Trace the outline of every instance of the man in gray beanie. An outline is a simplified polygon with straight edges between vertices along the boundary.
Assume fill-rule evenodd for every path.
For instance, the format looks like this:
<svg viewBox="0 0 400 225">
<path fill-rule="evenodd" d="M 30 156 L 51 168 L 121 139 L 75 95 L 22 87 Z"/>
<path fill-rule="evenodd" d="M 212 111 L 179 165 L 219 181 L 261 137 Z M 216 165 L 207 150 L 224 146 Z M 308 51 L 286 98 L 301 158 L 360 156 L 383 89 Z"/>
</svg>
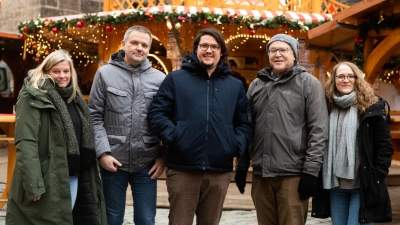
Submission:
<svg viewBox="0 0 400 225">
<path fill-rule="evenodd" d="M 278 225 L 282 224 L 299 225 L 304 225 L 307 219 L 308 199 L 313 195 L 317 185 L 317 178 L 321 167 L 324 150 L 327 139 L 328 123 L 328 112 L 323 88 L 319 80 L 307 72 L 298 62 L 298 41 L 293 37 L 283 34 L 277 34 L 270 39 L 267 45 L 267 52 L 270 65 L 259 71 L 256 79 L 251 83 L 247 93 L 252 111 L 252 120 L 254 124 L 254 136 L 245 154 L 237 160 L 235 180 L 240 193 L 244 193 L 247 171 L 252 160 L 253 173 L 251 194 L 255 207 L 259 224 Z"/>
</svg>

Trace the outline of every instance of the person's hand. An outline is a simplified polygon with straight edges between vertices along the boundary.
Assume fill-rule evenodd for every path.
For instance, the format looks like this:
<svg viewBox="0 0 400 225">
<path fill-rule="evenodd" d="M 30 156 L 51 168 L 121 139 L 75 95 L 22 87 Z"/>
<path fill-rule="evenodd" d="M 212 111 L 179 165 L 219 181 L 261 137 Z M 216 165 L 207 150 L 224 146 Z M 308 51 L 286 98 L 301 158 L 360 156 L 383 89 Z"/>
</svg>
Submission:
<svg viewBox="0 0 400 225">
<path fill-rule="evenodd" d="M 234 180 L 235 178 L 236 185 L 238 188 L 241 194 L 244 194 L 245 190 L 246 183 L 247 171 L 243 170 L 237 170 L 235 174 Z"/>
<path fill-rule="evenodd" d="M 148 174 L 151 175 L 151 179 L 157 179 L 163 172 L 165 168 L 166 164 L 165 159 L 164 159 L 161 157 L 157 157 L 153 166 L 150 170 Z"/>
<path fill-rule="evenodd" d="M 33 201 L 38 201 L 39 199 L 40 201 L 41 195 L 38 196 L 33 199 Z"/>
<path fill-rule="evenodd" d="M 303 173 L 301 176 L 298 188 L 299 196 L 301 200 L 305 200 L 311 197 L 313 197 L 317 187 L 317 177 L 311 175 L 306 173 Z"/>
<path fill-rule="evenodd" d="M 118 168 L 118 166 L 122 166 L 122 164 L 120 162 L 110 155 L 106 154 L 107 155 L 102 156 L 99 161 L 100 165 L 106 170 L 110 171 L 111 172 L 116 172 Z"/>
</svg>

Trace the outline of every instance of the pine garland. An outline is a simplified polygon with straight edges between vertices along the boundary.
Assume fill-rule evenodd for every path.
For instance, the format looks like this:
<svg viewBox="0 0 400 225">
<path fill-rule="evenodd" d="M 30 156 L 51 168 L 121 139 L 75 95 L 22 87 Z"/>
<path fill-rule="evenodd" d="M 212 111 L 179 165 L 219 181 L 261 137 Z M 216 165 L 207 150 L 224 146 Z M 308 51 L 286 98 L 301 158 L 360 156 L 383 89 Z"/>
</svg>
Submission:
<svg viewBox="0 0 400 225">
<path fill-rule="evenodd" d="M 71 19 L 64 18 L 64 19 L 53 21 L 47 18 L 44 20 L 39 18 L 29 21 L 21 22 L 18 28 L 22 35 L 36 33 L 43 29 L 54 31 L 54 27 L 57 31 L 66 30 L 69 28 L 90 25 L 100 25 L 113 26 L 121 24 L 132 24 L 138 22 L 153 21 L 162 21 L 166 22 L 168 20 L 172 22 L 189 23 L 217 24 L 220 25 L 226 24 L 233 25 L 246 25 L 249 29 L 266 28 L 271 29 L 280 28 L 283 26 L 292 30 L 306 31 L 329 21 L 330 20 L 321 21 L 317 23 L 307 23 L 303 24 L 302 22 L 289 20 L 283 15 L 278 16 L 268 20 L 263 20 L 260 18 L 255 19 L 248 16 L 243 16 L 231 15 L 227 12 L 225 15 L 215 14 L 208 12 L 198 12 L 194 14 L 190 14 L 171 12 L 159 12 L 151 13 L 143 9 L 126 13 L 111 14 L 103 16 L 99 16 L 96 14 L 87 14 L 81 18 Z"/>
<path fill-rule="evenodd" d="M 390 16 L 386 16 L 380 15 L 381 16 L 371 18 L 367 21 L 366 21 L 359 25 L 358 26 L 359 33 L 358 34 L 355 38 L 354 59 L 356 65 L 361 69 L 363 68 L 365 61 L 364 54 L 363 56 L 364 48 L 364 44 L 368 36 L 368 32 L 372 30 L 376 30 L 375 31 L 378 35 L 382 29 L 388 29 L 393 30 L 400 27 L 400 22 L 399 24 L 400 17 L 394 15 Z"/>
</svg>

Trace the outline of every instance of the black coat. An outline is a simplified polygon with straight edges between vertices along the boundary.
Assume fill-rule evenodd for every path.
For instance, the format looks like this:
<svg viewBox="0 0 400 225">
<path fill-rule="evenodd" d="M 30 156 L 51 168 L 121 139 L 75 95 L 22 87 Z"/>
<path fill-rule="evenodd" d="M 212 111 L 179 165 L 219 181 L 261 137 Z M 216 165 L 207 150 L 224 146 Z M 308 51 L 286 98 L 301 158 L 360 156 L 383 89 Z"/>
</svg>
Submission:
<svg viewBox="0 0 400 225">
<path fill-rule="evenodd" d="M 365 112 L 359 116 L 360 124 L 357 133 L 357 141 L 361 159 L 360 172 L 360 198 L 359 223 L 380 222 L 388 222 L 392 221 L 392 215 L 390 199 L 387 188 L 384 182 L 385 178 L 388 174 L 391 163 L 391 157 L 393 153 L 392 141 L 389 127 L 390 121 L 389 113 L 386 115 L 385 106 L 386 102 L 381 98 L 377 103 L 368 108 Z M 313 199 L 312 206 L 312 217 L 322 218 L 326 218 L 330 216 L 329 198 L 329 190 L 322 189 L 322 180 L 320 179 L 318 190 Z"/>
</svg>

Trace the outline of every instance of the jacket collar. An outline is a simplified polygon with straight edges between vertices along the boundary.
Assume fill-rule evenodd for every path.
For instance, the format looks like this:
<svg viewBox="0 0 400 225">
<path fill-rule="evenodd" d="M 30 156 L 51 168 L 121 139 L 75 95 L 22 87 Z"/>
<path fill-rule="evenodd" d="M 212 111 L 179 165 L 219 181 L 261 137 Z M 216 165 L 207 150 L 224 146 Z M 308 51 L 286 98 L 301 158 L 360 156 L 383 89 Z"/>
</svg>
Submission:
<svg viewBox="0 0 400 225">
<path fill-rule="evenodd" d="M 301 66 L 296 62 L 295 63 L 292 67 L 279 77 L 278 83 L 279 82 L 285 82 L 288 80 L 289 80 L 298 74 L 303 73 L 301 72 L 306 72 L 305 68 Z M 258 72 L 257 77 L 262 80 L 264 81 L 268 81 L 269 80 L 273 81 L 277 78 L 273 75 L 273 68 L 269 65 Z"/>
<path fill-rule="evenodd" d="M 187 70 L 193 74 L 197 74 L 203 76 L 208 76 L 207 70 L 201 64 L 195 52 L 190 55 L 187 55 L 183 58 L 182 63 L 181 69 Z M 218 77 L 222 77 L 226 76 L 230 74 L 230 69 L 228 65 L 224 63 L 220 60 L 217 65 L 217 66 L 215 70 L 210 77 L 211 78 Z"/>
<path fill-rule="evenodd" d="M 123 51 L 122 49 L 117 52 L 114 53 L 110 56 L 109 63 L 110 64 L 117 66 L 121 68 L 132 72 L 135 71 L 143 72 L 151 68 L 151 66 L 148 59 L 147 58 L 141 63 L 138 66 L 134 67 L 131 65 L 126 63 L 124 59 L 125 55 L 124 49 Z"/>
</svg>

